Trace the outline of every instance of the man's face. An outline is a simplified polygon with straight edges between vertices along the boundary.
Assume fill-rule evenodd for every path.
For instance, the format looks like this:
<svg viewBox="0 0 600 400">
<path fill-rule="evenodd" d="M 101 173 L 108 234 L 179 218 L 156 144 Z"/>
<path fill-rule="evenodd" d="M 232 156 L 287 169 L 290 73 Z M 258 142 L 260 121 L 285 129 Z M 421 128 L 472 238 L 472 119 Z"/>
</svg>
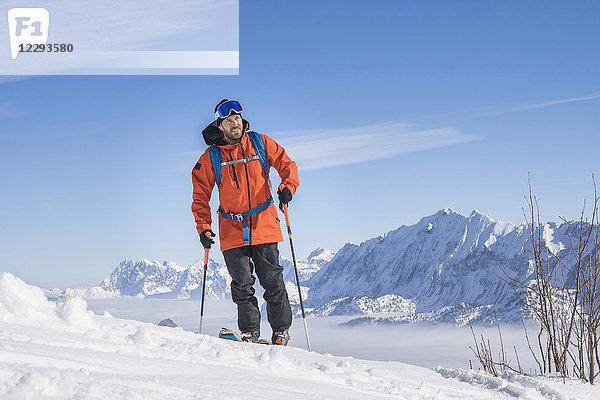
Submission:
<svg viewBox="0 0 600 400">
<path fill-rule="evenodd" d="M 225 141 L 228 143 L 237 143 L 240 139 L 243 133 L 243 122 L 241 116 L 237 114 L 233 114 L 223 120 L 219 126 L 219 129 L 223 130 Z"/>
</svg>

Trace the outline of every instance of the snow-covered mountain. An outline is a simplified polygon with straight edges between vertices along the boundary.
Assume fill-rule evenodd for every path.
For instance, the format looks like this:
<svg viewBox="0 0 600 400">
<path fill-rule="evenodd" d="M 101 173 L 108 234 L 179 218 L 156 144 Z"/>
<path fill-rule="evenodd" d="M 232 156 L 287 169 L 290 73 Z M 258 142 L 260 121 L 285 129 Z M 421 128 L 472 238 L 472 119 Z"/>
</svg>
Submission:
<svg viewBox="0 0 600 400">
<path fill-rule="evenodd" d="M 199 260 L 187 267 L 166 261 L 161 263 L 144 259 L 137 261 L 126 259 L 104 279 L 100 286 L 101 289 L 110 293 L 133 296 L 147 296 L 185 299 L 190 298 L 194 299 L 201 297 L 203 273 L 203 261 Z M 224 299 L 230 297 L 230 278 L 226 266 L 209 258 L 207 274 L 206 297 L 214 299 Z M 301 282 L 308 279 L 333 257 L 335 253 L 323 248 L 318 248 L 312 252 L 307 260 L 297 260 L 298 273 Z M 295 278 L 292 261 L 280 256 L 280 263 L 284 268 L 284 281 L 295 283 Z M 297 298 L 297 288 L 295 293 Z M 293 298 L 293 293 L 289 296 Z"/>
<path fill-rule="evenodd" d="M 199 260 L 182 271 L 179 280 L 177 284 L 171 293 L 171 297 L 197 299 L 201 298 L 202 292 L 202 282 L 204 271 L 204 266 L 203 261 Z M 230 297 L 231 292 L 230 287 L 231 279 L 227 271 L 226 266 L 211 259 L 210 258 L 207 267 L 206 294 L 207 298 L 222 299 Z"/>
<path fill-rule="evenodd" d="M 306 260 L 297 260 L 297 264 L 298 274 L 300 282 L 303 282 L 309 279 L 334 257 L 335 253 L 336 252 L 320 247 L 310 253 Z M 280 263 L 284 268 L 284 281 L 288 282 L 296 282 L 292 260 L 280 256 Z"/>
<path fill-rule="evenodd" d="M 387 317 L 386 322 L 424 320 L 464 324 L 470 321 L 491 322 L 496 316 L 501 320 L 516 320 L 522 318 L 522 311 L 511 287 L 493 274 L 501 275 L 500 266 L 522 280 L 531 274 L 530 255 L 525 247 L 529 240 L 529 234 L 525 225 L 516 225 L 495 220 L 477 211 L 466 217 L 447 207 L 433 215 L 422 218 L 417 224 L 400 228 L 359 244 L 348 243 L 305 284 L 310 290 L 306 305 L 316 310 L 339 309 L 339 301 L 355 301 L 360 298 L 374 299 L 394 293 L 400 297 L 388 299 L 388 303 L 394 303 L 399 308 L 407 300 L 415 304 L 414 315 Z M 566 240 L 566 226 L 548 222 L 544 227 L 544 237 L 548 246 L 558 249 L 564 248 Z M 394 305 L 387 303 L 383 309 L 371 311 L 381 311 Z"/>
<path fill-rule="evenodd" d="M 111 292 L 117 292 L 122 295 L 137 296 L 145 296 L 176 298 L 196 298 L 201 296 L 201 288 L 203 276 L 203 261 L 199 260 L 187 267 L 182 266 L 166 261 L 161 263 L 144 259 L 137 261 L 126 259 L 104 279 L 100 286 L 104 290 Z M 223 299 L 230 296 L 230 278 L 224 265 L 209 259 L 207 271 L 206 297 L 214 299 Z"/>
<path fill-rule="evenodd" d="M 385 314 L 388 318 L 393 317 L 395 318 L 415 315 L 415 304 L 410 300 L 405 299 L 396 294 L 389 294 L 374 299 L 366 296 L 360 297 L 345 297 L 333 300 L 322 306 L 311 309 L 308 315 L 313 316 L 353 315 L 362 314 L 369 315 L 376 314 L 380 315 Z"/>
<path fill-rule="evenodd" d="M 140 294 L 145 296 L 150 295 L 171 292 L 177 284 L 184 269 L 173 263 L 165 262 L 161 264 L 155 261 L 151 261 L 144 259 L 135 262 L 126 258 L 111 274 L 109 274 L 100 285 L 104 289 L 110 291 L 116 291 L 123 295 L 127 295 L 134 296 Z"/>
<path fill-rule="evenodd" d="M 359 244 L 348 243 L 337 253 L 321 248 L 312 252 L 306 260 L 297 260 L 305 307 L 308 315 L 318 316 L 333 315 L 364 315 L 351 323 L 398 323 L 422 321 L 441 323 L 492 323 L 497 318 L 504 321 L 514 321 L 523 318 L 524 312 L 512 288 L 494 274 L 502 276 L 501 267 L 518 278 L 525 279 L 532 273 L 530 255 L 527 249 L 529 233 L 526 225 L 517 225 L 496 220 L 476 210 L 466 217 L 447 207 L 411 226 L 405 226 Z M 136 261 L 126 260 L 105 279 L 101 286 L 105 290 L 133 296 L 154 296 L 178 298 L 199 298 L 202 280 L 202 264 L 199 260 L 191 266 L 184 267 L 168 262 L 161 263 L 145 260 Z M 230 279 L 225 266 L 211 260 L 208 270 L 207 293 L 209 298 L 223 299 L 230 296 Z M 548 223 L 543 226 L 543 236 L 547 245 L 555 251 L 560 251 L 568 241 L 565 224 Z M 279 262 L 284 266 L 284 278 L 294 313 L 299 314 L 299 303 L 292 261 L 282 257 Z M 257 296 L 263 292 L 257 282 Z"/>
</svg>

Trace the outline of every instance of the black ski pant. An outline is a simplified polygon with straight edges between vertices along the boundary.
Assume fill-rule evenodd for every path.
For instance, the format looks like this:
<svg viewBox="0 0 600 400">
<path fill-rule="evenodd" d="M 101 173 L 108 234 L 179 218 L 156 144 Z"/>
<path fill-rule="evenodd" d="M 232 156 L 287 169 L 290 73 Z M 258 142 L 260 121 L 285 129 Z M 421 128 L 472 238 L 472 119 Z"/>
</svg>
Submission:
<svg viewBox="0 0 600 400">
<path fill-rule="evenodd" d="M 231 286 L 232 298 L 238 309 L 238 326 L 241 332 L 260 331 L 260 313 L 254 287 L 255 279 L 252 271 L 256 270 L 260 285 L 265 289 L 264 296 L 266 303 L 268 320 L 274 332 L 287 330 L 292 324 L 292 315 L 289 301 L 283 278 L 283 267 L 279 265 L 279 252 L 276 243 L 243 246 L 223 251 L 225 262 L 229 273 L 232 279 Z"/>
</svg>

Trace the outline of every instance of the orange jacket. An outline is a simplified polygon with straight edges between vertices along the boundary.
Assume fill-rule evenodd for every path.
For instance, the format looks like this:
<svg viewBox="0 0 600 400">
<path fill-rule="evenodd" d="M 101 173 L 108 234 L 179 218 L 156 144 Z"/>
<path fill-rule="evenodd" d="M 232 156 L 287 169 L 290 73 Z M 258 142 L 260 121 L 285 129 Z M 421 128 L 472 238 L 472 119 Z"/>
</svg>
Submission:
<svg viewBox="0 0 600 400">
<path fill-rule="evenodd" d="M 271 195 L 270 183 L 258 159 L 247 163 L 231 164 L 222 167 L 219 194 L 221 208 L 226 213 L 244 213 L 268 200 Z M 249 217 L 249 243 L 243 244 L 242 222 L 226 219 L 219 215 L 219 229 L 220 247 L 221 251 L 242 246 L 278 242 L 283 241 L 276 205 L 278 198 L 274 197 L 275 202 L 263 211 Z M 192 171 L 193 195 L 192 212 L 195 218 L 198 233 L 211 228 L 212 219 L 209 203 L 216 180 L 210 156 L 210 152 L 207 148 Z M 261 134 L 269 164 L 277 170 L 282 180 L 279 189 L 286 187 L 294 194 L 299 184 L 298 173 L 296 163 L 289 158 L 282 147 L 269 137 Z M 248 135 L 244 133 L 239 143 L 220 145 L 222 161 L 233 161 L 256 155 Z M 245 132 L 249 125 L 245 122 Z"/>
</svg>

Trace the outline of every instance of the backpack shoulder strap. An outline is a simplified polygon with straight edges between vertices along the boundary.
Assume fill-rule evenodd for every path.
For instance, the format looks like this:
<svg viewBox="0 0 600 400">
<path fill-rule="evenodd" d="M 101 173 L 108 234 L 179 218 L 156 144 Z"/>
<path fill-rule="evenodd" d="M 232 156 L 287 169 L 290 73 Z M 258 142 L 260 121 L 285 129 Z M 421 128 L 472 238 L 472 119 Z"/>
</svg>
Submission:
<svg viewBox="0 0 600 400">
<path fill-rule="evenodd" d="M 262 166 L 268 178 L 269 174 L 269 163 L 267 158 L 265 149 L 264 142 L 260 134 L 254 131 L 248 131 L 247 133 L 250 139 L 256 153 Z"/>
<path fill-rule="evenodd" d="M 221 152 L 219 147 L 215 145 L 210 145 L 210 156 L 214 173 L 215 171 L 215 177 L 217 185 L 220 189 L 221 177 L 221 165 L 222 161 Z"/>
</svg>

